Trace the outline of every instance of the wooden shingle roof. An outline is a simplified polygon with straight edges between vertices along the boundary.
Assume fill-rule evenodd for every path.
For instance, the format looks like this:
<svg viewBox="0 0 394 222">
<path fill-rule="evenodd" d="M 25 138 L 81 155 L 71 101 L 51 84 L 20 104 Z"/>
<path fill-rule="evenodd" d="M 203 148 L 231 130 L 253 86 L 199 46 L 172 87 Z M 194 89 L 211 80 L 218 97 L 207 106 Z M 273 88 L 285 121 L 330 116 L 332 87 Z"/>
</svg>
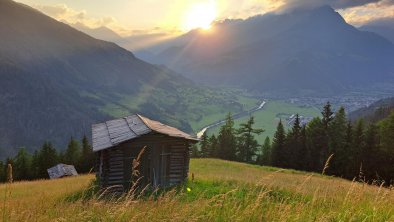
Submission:
<svg viewBox="0 0 394 222">
<path fill-rule="evenodd" d="M 157 121 L 152 120 L 137 114 L 126 117 L 112 120 L 102 123 L 92 125 L 92 129 L 93 151 L 97 151 L 107 149 L 117 145 L 123 142 L 137 138 L 148 133 L 155 132 L 173 137 L 182 138 L 188 140 L 198 141 L 197 139 L 188 134 L 183 132 L 180 130 L 170 126 L 165 125 Z"/>
</svg>

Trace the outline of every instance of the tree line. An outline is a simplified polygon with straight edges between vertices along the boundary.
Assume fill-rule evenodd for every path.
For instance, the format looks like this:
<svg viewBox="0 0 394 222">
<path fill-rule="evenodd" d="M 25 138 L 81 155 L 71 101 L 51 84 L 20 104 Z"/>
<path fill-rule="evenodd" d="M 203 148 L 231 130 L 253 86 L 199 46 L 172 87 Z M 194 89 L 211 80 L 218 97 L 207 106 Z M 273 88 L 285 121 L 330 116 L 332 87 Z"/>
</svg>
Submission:
<svg viewBox="0 0 394 222">
<path fill-rule="evenodd" d="M 71 138 L 64 152 L 58 152 L 56 148 L 49 142 L 45 142 L 40 149 L 31 154 L 24 148 L 19 149 L 18 153 L 12 158 L 8 158 L 4 161 L 0 161 L 0 182 L 5 182 L 7 178 L 7 167 L 10 163 L 12 167 L 13 177 L 13 181 L 41 179 L 48 178 L 47 168 L 48 169 L 60 163 L 74 165 L 78 173 L 87 173 L 91 171 L 94 165 L 94 155 L 90 144 L 86 136 L 84 136 L 81 141 Z"/>
<path fill-rule="evenodd" d="M 394 180 L 394 112 L 382 120 L 376 123 L 367 123 L 362 119 L 352 123 L 347 117 L 343 106 L 334 113 L 329 102 L 324 106 L 321 117 L 315 118 L 305 125 L 301 125 L 298 113 L 290 129 L 286 130 L 281 119 L 278 124 L 276 132 L 272 140 L 267 136 L 263 144 L 259 144 L 254 137 L 261 134 L 263 130 L 254 128 L 254 118 L 250 117 L 246 123 L 241 124 L 239 129 L 235 129 L 231 114 L 227 115 L 225 124 L 221 126 L 218 136 L 203 134 L 199 146 L 195 146 L 192 151 L 192 157 L 210 157 L 276 167 L 323 173 L 349 179 L 355 179 L 370 182 L 385 183 L 385 185 L 393 184 Z"/>
</svg>

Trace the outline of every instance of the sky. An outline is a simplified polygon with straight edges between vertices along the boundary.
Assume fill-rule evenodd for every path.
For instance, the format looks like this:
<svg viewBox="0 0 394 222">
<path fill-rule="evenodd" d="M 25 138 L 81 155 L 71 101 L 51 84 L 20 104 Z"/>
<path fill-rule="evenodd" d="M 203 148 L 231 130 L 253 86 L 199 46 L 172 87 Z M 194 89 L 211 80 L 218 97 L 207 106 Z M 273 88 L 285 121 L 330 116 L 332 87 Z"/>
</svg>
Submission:
<svg viewBox="0 0 394 222">
<path fill-rule="evenodd" d="M 79 23 L 91 28 L 96 28 L 101 26 L 105 26 L 124 36 L 139 34 L 156 33 L 183 33 L 195 28 L 204 28 L 208 29 L 211 22 L 223 20 L 229 18 L 234 19 L 239 18 L 244 19 L 258 14 L 271 13 L 285 13 L 295 8 L 303 7 L 305 8 L 323 5 L 329 5 L 336 9 L 345 19 L 349 23 L 356 26 L 360 26 L 364 24 L 394 21 L 394 0 L 110 0 L 16 0 L 33 7 L 58 20 L 64 22 L 71 24 Z"/>
</svg>

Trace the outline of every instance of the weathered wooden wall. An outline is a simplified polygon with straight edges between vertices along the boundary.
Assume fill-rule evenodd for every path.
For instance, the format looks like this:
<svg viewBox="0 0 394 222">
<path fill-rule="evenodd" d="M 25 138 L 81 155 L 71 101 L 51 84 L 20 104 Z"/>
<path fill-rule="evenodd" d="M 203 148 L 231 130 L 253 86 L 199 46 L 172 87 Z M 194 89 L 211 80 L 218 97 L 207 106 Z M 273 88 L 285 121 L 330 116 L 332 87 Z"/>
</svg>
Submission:
<svg viewBox="0 0 394 222">
<path fill-rule="evenodd" d="M 111 187 L 111 190 L 124 191 L 124 185 L 123 187 L 124 179 L 124 171 L 123 154 L 123 150 L 118 148 L 119 147 L 114 147 L 114 148 L 101 151 L 99 153 L 98 161 L 100 161 L 98 165 L 98 173 L 100 186 L 103 188 Z"/>
<path fill-rule="evenodd" d="M 137 178 L 132 178 L 132 161 L 136 158 L 143 147 L 146 147 L 145 151 L 142 156 L 141 164 L 139 170 L 141 175 L 140 186 L 150 185 L 153 186 L 166 187 L 182 183 L 187 178 L 189 169 L 189 148 L 190 142 L 184 139 L 176 138 L 156 133 L 152 133 L 140 137 L 133 140 L 122 143 L 115 147 L 98 152 L 97 176 L 99 176 L 100 185 L 103 188 L 110 186 L 118 186 L 125 190 L 129 189 L 132 180 Z"/>
</svg>

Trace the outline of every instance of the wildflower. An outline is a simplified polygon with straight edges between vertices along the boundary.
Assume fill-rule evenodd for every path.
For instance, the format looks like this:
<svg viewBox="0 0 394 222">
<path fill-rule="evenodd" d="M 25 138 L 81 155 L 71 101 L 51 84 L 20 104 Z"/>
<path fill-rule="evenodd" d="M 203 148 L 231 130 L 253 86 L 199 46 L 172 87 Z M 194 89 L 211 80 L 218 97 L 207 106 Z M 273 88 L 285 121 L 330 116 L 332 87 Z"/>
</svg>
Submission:
<svg viewBox="0 0 394 222">
<path fill-rule="evenodd" d="M 187 187 L 186 191 L 187 189 L 187 192 L 191 192 L 191 188 Z"/>
</svg>

